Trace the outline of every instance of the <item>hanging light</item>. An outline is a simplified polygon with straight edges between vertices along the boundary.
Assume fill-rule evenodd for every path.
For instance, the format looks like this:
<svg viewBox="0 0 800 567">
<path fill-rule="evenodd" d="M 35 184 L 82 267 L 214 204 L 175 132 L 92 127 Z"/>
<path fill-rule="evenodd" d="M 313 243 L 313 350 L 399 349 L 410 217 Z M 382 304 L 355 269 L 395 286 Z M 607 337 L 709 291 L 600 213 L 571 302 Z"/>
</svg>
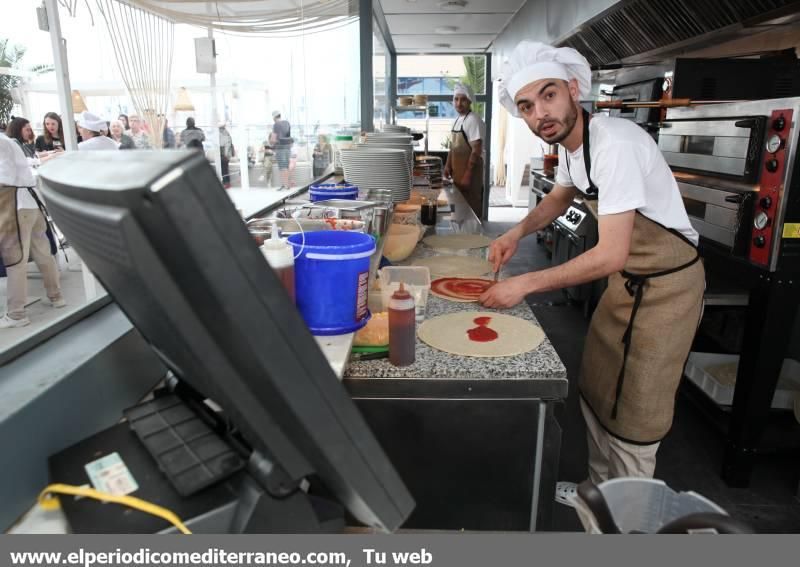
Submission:
<svg viewBox="0 0 800 567">
<path fill-rule="evenodd" d="M 195 108 L 190 99 L 188 92 L 185 87 L 181 87 L 178 92 L 178 94 L 174 108 L 174 111 L 194 111 Z"/>
<path fill-rule="evenodd" d="M 71 99 L 72 97 L 72 104 L 73 114 L 78 114 L 84 112 L 88 110 L 87 106 L 79 90 L 72 90 Z"/>
</svg>

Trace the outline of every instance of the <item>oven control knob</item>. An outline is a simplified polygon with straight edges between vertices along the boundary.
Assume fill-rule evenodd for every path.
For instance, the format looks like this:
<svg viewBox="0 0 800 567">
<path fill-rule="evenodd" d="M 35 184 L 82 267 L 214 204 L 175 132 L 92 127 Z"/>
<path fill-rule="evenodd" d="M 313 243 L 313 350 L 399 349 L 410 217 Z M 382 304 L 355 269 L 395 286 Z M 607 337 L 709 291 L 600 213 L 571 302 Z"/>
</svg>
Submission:
<svg viewBox="0 0 800 567">
<path fill-rule="evenodd" d="M 762 209 L 763 209 L 767 210 L 771 208 L 772 204 L 772 198 L 768 196 L 760 199 L 759 203 Z"/>
<path fill-rule="evenodd" d="M 574 219 L 573 222 L 576 223 L 580 222 L 581 218 L 582 220 L 582 215 L 581 215 L 577 213 L 574 215 Z"/>
<path fill-rule="evenodd" d="M 781 115 L 772 122 L 772 128 L 776 131 L 781 131 L 785 128 L 786 122 L 786 121 L 783 115 Z"/>
<path fill-rule="evenodd" d="M 759 236 L 755 238 L 754 237 L 753 243 L 755 247 L 762 248 L 765 246 L 766 240 L 764 236 Z"/>
<path fill-rule="evenodd" d="M 753 223 L 755 228 L 759 230 L 762 230 L 768 226 L 769 222 L 769 218 L 767 214 L 762 211 L 755 215 Z"/>
<path fill-rule="evenodd" d="M 772 173 L 776 172 L 778 168 L 778 160 L 773 158 L 766 161 L 766 170 Z"/>
</svg>

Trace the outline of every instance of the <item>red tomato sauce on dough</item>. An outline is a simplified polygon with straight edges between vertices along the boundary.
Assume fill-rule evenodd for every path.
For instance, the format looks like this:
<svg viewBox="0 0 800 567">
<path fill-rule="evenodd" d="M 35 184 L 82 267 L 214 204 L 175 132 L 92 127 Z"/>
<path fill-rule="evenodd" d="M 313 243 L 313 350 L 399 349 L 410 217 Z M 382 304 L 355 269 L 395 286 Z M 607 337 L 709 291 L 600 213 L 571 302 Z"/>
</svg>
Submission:
<svg viewBox="0 0 800 567">
<path fill-rule="evenodd" d="M 488 327 L 492 317 L 478 317 L 473 321 L 478 327 L 468 330 L 467 333 L 470 340 L 474 342 L 490 342 L 496 340 L 499 336 L 496 331 Z"/>
</svg>

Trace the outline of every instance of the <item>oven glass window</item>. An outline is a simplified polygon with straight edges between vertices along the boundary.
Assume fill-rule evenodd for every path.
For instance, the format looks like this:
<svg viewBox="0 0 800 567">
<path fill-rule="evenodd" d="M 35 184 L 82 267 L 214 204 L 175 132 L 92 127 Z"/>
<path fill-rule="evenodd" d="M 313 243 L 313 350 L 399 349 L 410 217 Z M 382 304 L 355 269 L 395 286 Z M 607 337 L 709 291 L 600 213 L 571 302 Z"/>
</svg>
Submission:
<svg viewBox="0 0 800 567">
<path fill-rule="evenodd" d="M 691 135 L 689 136 L 684 136 L 684 152 L 686 153 L 706 155 L 713 155 L 715 138 L 712 136 L 699 136 Z"/>
<path fill-rule="evenodd" d="M 688 215 L 692 217 L 703 219 L 705 217 L 706 203 L 689 198 L 683 196 L 683 201 Z"/>
</svg>

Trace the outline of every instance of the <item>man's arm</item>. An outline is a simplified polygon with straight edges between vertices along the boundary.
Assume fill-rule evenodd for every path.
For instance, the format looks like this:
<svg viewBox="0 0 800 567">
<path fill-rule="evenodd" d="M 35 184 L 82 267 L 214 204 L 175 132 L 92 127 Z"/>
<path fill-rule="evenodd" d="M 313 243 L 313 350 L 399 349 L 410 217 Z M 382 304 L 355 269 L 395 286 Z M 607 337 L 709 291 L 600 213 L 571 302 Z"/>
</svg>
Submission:
<svg viewBox="0 0 800 567">
<path fill-rule="evenodd" d="M 632 210 L 617 214 L 599 216 L 599 240 L 597 246 L 562 265 L 539 271 L 531 272 L 511 278 L 493 286 L 481 296 L 480 301 L 484 306 L 498 308 L 511 307 L 523 301 L 526 295 L 574 286 L 596 280 L 623 269 L 628 257 L 635 216 L 635 211 Z"/>
<path fill-rule="evenodd" d="M 516 226 L 512 229 L 520 239 L 521 238 L 543 229 L 551 224 L 555 219 L 563 214 L 572 203 L 578 191 L 574 186 L 567 186 L 556 184 L 554 187 L 532 211 Z"/>
<path fill-rule="evenodd" d="M 462 178 L 459 182 L 465 187 L 467 187 L 472 184 L 473 179 L 474 169 L 480 161 L 482 156 L 482 148 L 483 144 L 481 139 L 477 139 L 477 140 L 470 142 L 471 150 L 470 156 L 469 156 L 466 170 Z"/>
<path fill-rule="evenodd" d="M 553 220 L 562 214 L 570 205 L 577 192 L 576 188 L 556 184 L 553 189 L 521 222 L 491 243 L 488 256 L 488 260 L 493 264 L 493 271 L 498 272 L 501 266 L 508 262 L 515 253 L 519 242 L 522 238 L 549 225 Z"/>
</svg>

